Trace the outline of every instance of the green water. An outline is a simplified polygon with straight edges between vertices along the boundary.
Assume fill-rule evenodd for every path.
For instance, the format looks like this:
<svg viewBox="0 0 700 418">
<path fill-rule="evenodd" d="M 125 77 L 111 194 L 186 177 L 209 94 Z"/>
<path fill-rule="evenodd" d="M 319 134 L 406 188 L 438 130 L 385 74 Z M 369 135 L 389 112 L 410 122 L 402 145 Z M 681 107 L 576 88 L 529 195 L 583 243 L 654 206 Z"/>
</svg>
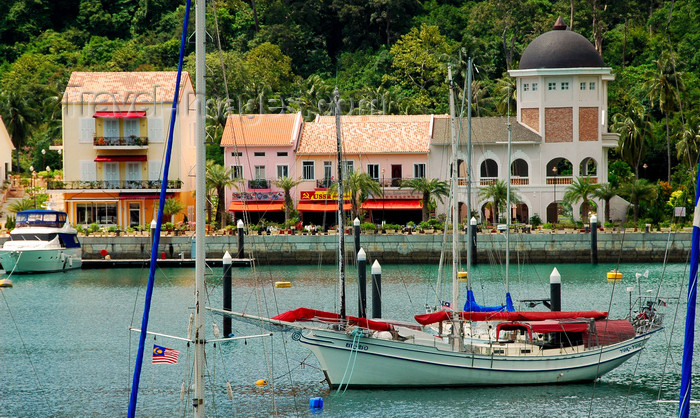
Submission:
<svg viewBox="0 0 700 418">
<path fill-rule="evenodd" d="M 324 416 L 605 416 L 634 415 L 673 416 L 677 406 L 656 403 L 657 398 L 677 400 L 685 313 L 685 265 L 668 265 L 661 281 L 662 266 L 621 265 L 622 283 L 608 283 L 604 274 L 614 266 L 566 265 L 557 266 L 562 276 L 562 308 L 610 311 L 612 317 L 624 317 L 630 309 L 628 286 L 667 300 L 665 330 L 655 335 L 640 356 L 634 358 L 593 384 L 482 388 L 348 391 L 337 395 L 330 392 L 314 357 L 286 334 L 207 347 L 207 367 L 207 414 L 215 416 L 309 416 L 308 400 L 312 397 L 324 397 Z M 140 328 L 147 269 L 112 269 L 108 270 L 82 270 L 56 274 L 13 276 L 14 288 L 2 290 L 0 304 L 0 416 L 126 416 L 138 337 L 128 326 Z M 336 267 L 330 266 L 275 267 L 233 270 L 233 309 L 253 314 L 272 315 L 301 306 L 325 310 L 337 309 Z M 137 412 L 142 416 L 188 415 L 189 396 L 180 402 L 181 382 L 190 380 L 192 351 L 183 342 L 159 337 L 154 343 L 180 350 L 180 365 L 150 364 L 150 354 L 145 356 Z M 424 265 L 383 266 L 383 316 L 412 322 L 412 315 L 424 312 L 425 303 L 435 304 L 437 267 Z M 153 299 L 149 331 L 186 336 L 193 299 L 193 269 L 159 269 Z M 509 286 L 515 300 L 548 297 L 551 265 L 535 265 L 521 270 L 514 266 Z M 473 271 L 472 284 L 479 304 L 501 304 L 505 285 L 499 268 L 480 266 Z M 222 307 L 221 269 L 207 272 L 207 291 L 210 306 Z M 357 313 L 357 290 L 356 271 L 348 269 L 348 314 Z M 233 333 L 238 336 L 260 333 L 260 329 L 233 321 Z M 291 280 L 292 288 L 274 290 L 274 281 Z M 235 400 L 227 400 L 225 381 L 231 381 Z M 219 317 L 207 317 L 207 335 L 211 338 L 211 322 L 222 323 Z M 635 274 L 648 268 L 650 277 L 634 281 Z M 254 381 L 264 378 L 273 384 L 258 389 Z M 146 347 L 150 351 L 154 342 L 149 336 Z M 693 399 L 700 399 L 700 392 L 695 388 Z"/>
</svg>

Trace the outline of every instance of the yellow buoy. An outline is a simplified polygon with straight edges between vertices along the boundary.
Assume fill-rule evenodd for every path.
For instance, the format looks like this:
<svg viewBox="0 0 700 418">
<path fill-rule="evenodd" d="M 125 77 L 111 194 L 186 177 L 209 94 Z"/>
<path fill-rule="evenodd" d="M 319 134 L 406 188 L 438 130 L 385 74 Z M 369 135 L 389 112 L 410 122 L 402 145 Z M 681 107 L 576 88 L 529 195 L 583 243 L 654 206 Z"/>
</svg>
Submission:
<svg viewBox="0 0 700 418">
<path fill-rule="evenodd" d="M 6 288 L 4 287 L 10 288 L 8 287 L 13 287 L 13 285 L 12 281 L 8 278 L 4 279 L 0 279 L 0 288 Z"/>
<path fill-rule="evenodd" d="M 268 383 L 266 379 L 260 379 L 256 381 L 255 384 L 260 387 L 266 386 Z"/>
<path fill-rule="evenodd" d="M 290 288 L 291 286 L 291 282 L 287 281 L 279 281 L 275 282 L 275 287 L 278 288 Z"/>
<path fill-rule="evenodd" d="M 464 271 L 459 271 L 458 274 L 458 281 L 468 281 L 468 272 Z"/>
<path fill-rule="evenodd" d="M 610 281 L 621 280 L 622 278 L 622 273 L 617 271 L 612 271 L 607 273 L 607 280 Z"/>
</svg>

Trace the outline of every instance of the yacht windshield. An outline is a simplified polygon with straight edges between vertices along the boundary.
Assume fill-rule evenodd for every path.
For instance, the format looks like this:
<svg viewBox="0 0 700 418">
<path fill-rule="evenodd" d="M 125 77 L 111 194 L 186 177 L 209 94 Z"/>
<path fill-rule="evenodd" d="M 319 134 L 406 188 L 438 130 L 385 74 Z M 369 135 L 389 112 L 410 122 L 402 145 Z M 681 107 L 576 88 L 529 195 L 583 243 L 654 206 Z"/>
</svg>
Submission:
<svg viewBox="0 0 700 418">
<path fill-rule="evenodd" d="M 51 233 L 49 234 L 14 234 L 10 235 L 11 240 L 16 241 L 50 241 L 54 239 L 57 235 L 56 233 Z"/>
<path fill-rule="evenodd" d="M 52 227 L 59 228 L 63 226 L 66 221 L 67 215 L 64 213 L 31 213 L 18 213 L 16 219 L 16 227 L 40 226 L 45 227 Z"/>
</svg>

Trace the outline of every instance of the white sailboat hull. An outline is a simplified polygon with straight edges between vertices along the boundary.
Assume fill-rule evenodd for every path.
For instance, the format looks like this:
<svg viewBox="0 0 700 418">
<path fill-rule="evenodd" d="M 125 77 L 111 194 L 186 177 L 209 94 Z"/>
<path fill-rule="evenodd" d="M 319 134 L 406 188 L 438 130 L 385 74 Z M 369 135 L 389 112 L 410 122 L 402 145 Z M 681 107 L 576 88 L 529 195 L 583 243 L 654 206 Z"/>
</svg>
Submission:
<svg viewBox="0 0 700 418">
<path fill-rule="evenodd" d="M 548 355 L 528 354 L 523 355 L 479 354 L 452 351 L 449 345 L 441 342 L 429 345 L 401 341 L 362 337 L 353 345 L 353 337 L 341 332 L 330 330 L 308 330 L 301 335 L 299 342 L 313 352 L 333 387 L 346 384 L 350 387 L 396 387 L 518 385 L 562 383 L 593 380 L 616 368 L 641 350 L 652 333 L 647 333 L 626 341 L 605 347 L 578 352 L 571 348 L 565 353 L 553 355 L 550 349 Z M 492 348 L 500 348 L 497 342 Z"/>
</svg>

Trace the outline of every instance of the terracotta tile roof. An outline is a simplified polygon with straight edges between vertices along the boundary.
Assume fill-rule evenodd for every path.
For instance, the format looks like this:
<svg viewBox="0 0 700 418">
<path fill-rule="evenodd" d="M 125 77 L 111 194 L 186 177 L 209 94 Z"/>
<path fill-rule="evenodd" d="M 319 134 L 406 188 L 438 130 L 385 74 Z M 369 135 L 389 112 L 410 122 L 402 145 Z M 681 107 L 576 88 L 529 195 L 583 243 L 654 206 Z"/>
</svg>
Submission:
<svg viewBox="0 0 700 418">
<path fill-rule="evenodd" d="M 168 72 L 72 72 L 61 103 L 94 103 L 97 99 L 98 103 L 110 104 L 115 103 L 119 104 L 130 103 L 153 103 L 168 102 L 172 103 L 177 72 L 172 71 Z M 191 82 L 188 72 L 182 72 L 180 98 L 182 100 L 182 88 Z M 154 91 L 156 96 L 154 101 Z"/>
<path fill-rule="evenodd" d="M 300 126 L 302 122 L 301 113 L 295 114 L 265 114 L 243 115 L 237 114 L 228 116 L 226 124 L 221 141 L 220 146 L 294 146 L 299 135 Z"/>
<path fill-rule="evenodd" d="M 508 138 L 507 121 L 508 117 L 472 117 L 472 143 L 507 143 Z M 449 117 L 445 115 L 435 116 L 432 144 L 437 145 L 444 145 L 451 144 L 451 138 Z M 542 142 L 542 137 L 523 125 L 519 124 L 515 118 L 511 117 L 511 143 L 526 142 Z M 467 121 L 466 117 L 462 119 L 462 128 L 459 141 L 461 145 L 466 145 L 467 141 Z"/>
<path fill-rule="evenodd" d="M 361 116 L 341 116 L 341 134 L 344 152 L 350 154 L 380 154 L 403 153 L 429 153 L 430 131 L 432 115 L 366 115 Z M 317 155 L 336 154 L 336 136 L 335 117 L 331 116 L 318 117 L 316 122 L 304 124 L 298 148 L 296 154 Z"/>
</svg>

